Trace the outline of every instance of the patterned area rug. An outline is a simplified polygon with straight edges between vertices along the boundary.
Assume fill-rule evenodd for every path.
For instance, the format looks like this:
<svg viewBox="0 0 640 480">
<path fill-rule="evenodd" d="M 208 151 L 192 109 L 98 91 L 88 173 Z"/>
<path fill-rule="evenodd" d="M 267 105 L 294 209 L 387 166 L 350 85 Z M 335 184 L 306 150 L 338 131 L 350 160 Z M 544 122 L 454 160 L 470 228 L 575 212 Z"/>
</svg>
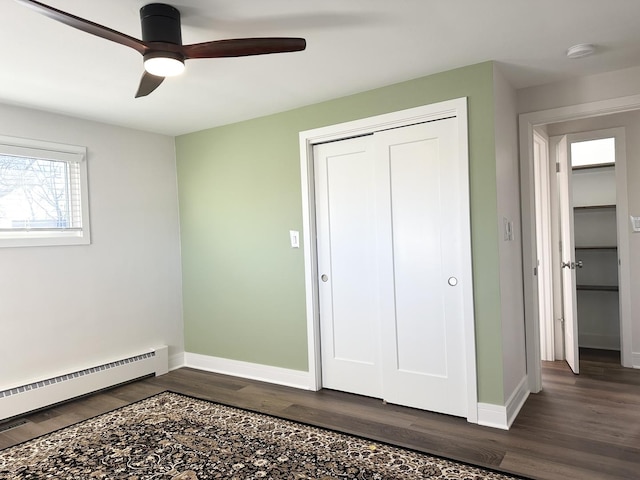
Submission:
<svg viewBox="0 0 640 480">
<path fill-rule="evenodd" d="M 173 393 L 166 392 L 13 447 L 0 451 L 0 479 L 129 479 L 203 480 L 208 479 L 245 480 L 254 479 L 299 480 L 306 479 L 321 480 L 368 479 L 393 480 L 430 479 L 463 480 L 501 480 L 517 478 L 346 435 Z"/>
</svg>

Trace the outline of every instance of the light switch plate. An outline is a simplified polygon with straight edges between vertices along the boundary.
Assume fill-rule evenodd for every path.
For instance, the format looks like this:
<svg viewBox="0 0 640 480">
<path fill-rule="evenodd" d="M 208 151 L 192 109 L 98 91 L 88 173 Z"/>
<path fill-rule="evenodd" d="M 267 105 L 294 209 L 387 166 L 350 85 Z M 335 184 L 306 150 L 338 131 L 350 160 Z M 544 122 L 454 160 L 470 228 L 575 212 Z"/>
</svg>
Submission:
<svg viewBox="0 0 640 480">
<path fill-rule="evenodd" d="M 640 217 L 636 216 L 630 216 L 630 219 L 633 232 L 637 233 L 640 232 Z"/>
<path fill-rule="evenodd" d="M 290 230 L 289 235 L 290 233 L 290 238 L 291 248 L 299 248 L 299 240 L 300 236 L 298 231 Z"/>
<path fill-rule="evenodd" d="M 512 241 L 514 240 L 513 229 L 513 222 L 508 219 L 505 217 L 503 217 L 503 237 L 504 241 Z"/>
</svg>

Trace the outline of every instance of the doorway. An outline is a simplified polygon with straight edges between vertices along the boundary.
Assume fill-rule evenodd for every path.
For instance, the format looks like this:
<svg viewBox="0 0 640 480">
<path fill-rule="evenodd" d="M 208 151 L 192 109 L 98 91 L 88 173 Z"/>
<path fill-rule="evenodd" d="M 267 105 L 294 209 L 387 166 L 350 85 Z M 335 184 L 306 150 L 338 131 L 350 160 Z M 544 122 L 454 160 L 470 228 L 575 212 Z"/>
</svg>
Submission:
<svg viewBox="0 0 640 480">
<path fill-rule="evenodd" d="M 525 308 L 527 332 L 527 360 L 531 392 L 538 392 L 541 388 L 540 363 L 541 356 L 540 347 L 541 337 L 538 296 L 534 267 L 537 261 L 537 252 L 536 248 L 537 230 L 533 214 L 535 210 L 535 178 L 533 168 L 533 131 L 537 126 L 552 135 L 570 135 L 575 144 L 585 139 L 595 131 L 615 127 L 619 127 L 634 116 L 640 121 L 640 115 L 635 111 L 640 104 L 640 96 L 619 99 L 520 115 L 521 155 L 521 178 L 523 206 L 523 228 L 525 259 L 525 272 L 530 268 L 533 275 L 525 277 Z M 616 208 L 601 208 L 605 204 L 595 205 L 593 211 L 583 209 L 576 215 L 583 216 L 604 215 L 603 210 L 609 210 L 606 215 L 615 219 L 614 226 L 617 235 L 615 251 L 609 239 L 603 243 L 583 246 L 608 247 L 603 251 L 616 252 L 617 268 L 615 273 L 619 287 L 620 341 L 621 361 L 624 366 L 632 367 L 632 327 L 630 289 L 629 222 L 627 202 L 626 155 L 626 144 L 623 135 L 621 140 L 616 142 L 616 164 L 615 168 Z M 596 249 L 579 249 L 577 253 L 592 265 L 600 261 L 591 257 L 602 254 Z M 614 282 L 600 282 L 591 277 L 585 286 L 589 288 L 593 286 L 612 287 Z M 584 272 L 578 266 L 578 259 L 574 254 L 571 259 L 561 259 L 566 263 L 573 264 L 584 282 Z M 555 322 L 563 317 L 554 312 Z M 579 340 L 576 336 L 576 353 Z M 622 161 L 618 162 L 619 154 Z M 600 232 L 606 231 L 601 227 Z"/>
<path fill-rule="evenodd" d="M 538 198 L 543 189 L 536 187 L 536 205 L 556 204 L 546 225 L 537 221 L 538 251 L 541 265 L 551 265 L 553 276 L 545 276 L 543 268 L 538 272 L 541 331 L 541 359 L 546 360 L 565 359 L 575 374 L 579 373 L 579 350 L 585 348 L 620 351 L 621 322 L 619 305 L 618 232 L 623 236 L 626 223 L 618 224 L 616 214 L 617 204 L 626 202 L 617 196 L 615 168 L 620 164 L 625 165 L 624 151 L 625 137 L 623 128 L 571 133 L 580 127 L 576 122 L 547 125 L 546 132 L 550 135 L 549 178 L 537 175 L 535 181 L 543 185 L 555 183 L 557 187 L 548 191 L 549 199 Z M 558 322 L 548 322 L 543 309 L 546 291 L 555 292 L 553 316 Z M 556 254 L 553 259 L 539 246 L 546 244 L 545 232 L 547 225 L 556 240 L 551 242 Z M 553 351 L 548 353 L 548 337 L 558 335 L 561 341 L 552 346 Z M 536 162 L 545 157 L 536 151 Z"/>
</svg>

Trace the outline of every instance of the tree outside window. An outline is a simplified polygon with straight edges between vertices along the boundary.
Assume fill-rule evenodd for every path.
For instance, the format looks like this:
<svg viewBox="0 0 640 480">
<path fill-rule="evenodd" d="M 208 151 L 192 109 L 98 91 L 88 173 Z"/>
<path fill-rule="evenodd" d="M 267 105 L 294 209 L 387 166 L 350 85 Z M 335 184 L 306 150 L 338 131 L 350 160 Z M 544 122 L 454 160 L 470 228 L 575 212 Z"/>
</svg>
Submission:
<svg viewBox="0 0 640 480">
<path fill-rule="evenodd" d="M 75 225 L 73 207 L 71 199 L 72 173 L 74 165 L 67 162 L 14 156 L 0 155 L 0 228 L 7 229 L 64 229 L 81 225 Z"/>
</svg>

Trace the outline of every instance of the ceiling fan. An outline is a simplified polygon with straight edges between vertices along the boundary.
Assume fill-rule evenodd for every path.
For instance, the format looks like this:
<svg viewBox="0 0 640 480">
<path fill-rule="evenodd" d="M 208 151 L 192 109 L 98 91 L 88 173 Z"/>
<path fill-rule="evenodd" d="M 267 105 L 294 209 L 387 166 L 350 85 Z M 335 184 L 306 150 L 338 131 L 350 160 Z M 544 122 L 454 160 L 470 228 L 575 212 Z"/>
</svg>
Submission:
<svg viewBox="0 0 640 480">
<path fill-rule="evenodd" d="M 272 37 L 268 38 L 246 38 L 219 40 L 183 46 L 181 33 L 180 12 L 172 6 L 160 3 L 153 3 L 143 6 L 140 10 L 142 29 L 142 40 L 133 37 L 33 0 L 15 0 L 52 19 L 86 32 L 131 48 L 143 55 L 145 70 L 135 97 L 143 97 L 154 91 L 163 81 L 165 77 L 181 74 L 184 69 L 184 62 L 189 59 L 233 57 L 300 51 L 306 49 L 306 41 L 302 38 Z"/>
</svg>

